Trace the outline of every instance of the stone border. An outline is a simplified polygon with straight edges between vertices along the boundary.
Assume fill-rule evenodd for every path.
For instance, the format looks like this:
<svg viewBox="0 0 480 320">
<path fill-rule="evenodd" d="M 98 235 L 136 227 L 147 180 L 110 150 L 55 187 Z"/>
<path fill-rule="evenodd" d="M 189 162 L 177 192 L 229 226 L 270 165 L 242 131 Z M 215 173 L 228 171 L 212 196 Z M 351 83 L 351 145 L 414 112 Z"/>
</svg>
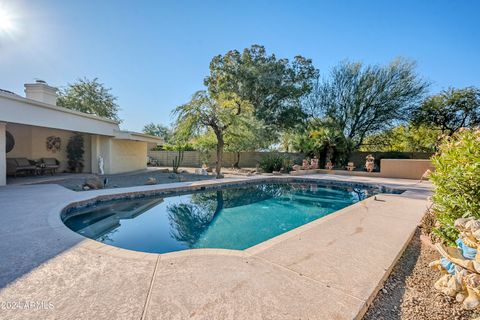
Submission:
<svg viewBox="0 0 480 320">
<path fill-rule="evenodd" d="M 70 203 L 58 212 L 52 211 L 48 218 L 50 226 L 57 232 L 65 232 L 64 236 L 81 240 L 78 246 L 101 253 L 123 258 L 155 261 L 172 259 L 177 257 L 211 255 L 222 255 L 244 257 L 253 255 L 309 229 L 313 228 L 327 219 L 332 219 L 353 207 L 361 206 L 374 198 L 370 197 L 341 209 L 330 214 L 288 231 L 243 250 L 212 248 L 190 249 L 164 253 L 151 253 L 126 249 L 106 244 L 83 236 L 68 228 L 63 222 L 64 216 L 74 209 L 88 207 L 99 203 L 123 199 L 133 199 L 157 196 L 172 196 L 179 193 L 187 193 L 193 191 L 215 190 L 224 187 L 235 187 L 268 182 L 281 183 L 287 183 L 298 182 L 311 183 L 315 182 L 326 186 L 374 188 L 379 189 L 380 192 L 397 194 L 405 192 L 405 188 L 389 186 L 383 184 L 329 180 L 315 178 L 283 176 L 252 177 L 227 181 L 215 180 L 196 181 L 192 184 L 188 185 L 184 182 L 176 186 L 168 186 L 154 185 L 157 188 L 127 192 L 128 190 L 137 188 L 123 188 L 125 192 L 120 189 L 106 189 L 107 194 L 101 194 Z M 97 191 L 79 193 L 88 195 L 92 192 L 99 193 Z"/>
</svg>

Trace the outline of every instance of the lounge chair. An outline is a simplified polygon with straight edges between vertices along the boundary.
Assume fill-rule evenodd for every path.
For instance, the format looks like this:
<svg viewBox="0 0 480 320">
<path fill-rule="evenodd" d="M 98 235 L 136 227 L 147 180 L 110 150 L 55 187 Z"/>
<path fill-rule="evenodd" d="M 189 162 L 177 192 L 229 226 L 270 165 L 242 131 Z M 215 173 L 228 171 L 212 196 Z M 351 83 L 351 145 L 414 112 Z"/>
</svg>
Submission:
<svg viewBox="0 0 480 320">
<path fill-rule="evenodd" d="M 53 158 L 42 158 L 40 161 L 41 168 L 43 172 L 50 172 L 52 176 L 53 175 L 59 167 L 59 162 L 57 159 Z"/>
<path fill-rule="evenodd" d="M 35 161 L 28 160 L 27 158 L 7 158 L 7 175 L 12 175 L 16 177 L 18 173 L 23 172 L 26 176 L 28 173 L 32 174 L 36 174 L 37 168 Z"/>
</svg>

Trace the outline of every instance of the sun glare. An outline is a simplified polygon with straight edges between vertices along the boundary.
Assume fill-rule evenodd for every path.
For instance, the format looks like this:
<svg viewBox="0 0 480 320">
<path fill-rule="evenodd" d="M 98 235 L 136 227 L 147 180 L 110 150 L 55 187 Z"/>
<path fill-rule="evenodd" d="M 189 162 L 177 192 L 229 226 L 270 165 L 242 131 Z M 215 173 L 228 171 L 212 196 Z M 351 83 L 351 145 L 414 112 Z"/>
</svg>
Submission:
<svg viewBox="0 0 480 320">
<path fill-rule="evenodd" d="M 7 33 L 13 30 L 14 27 L 12 18 L 10 14 L 3 8 L 0 8 L 0 32 Z"/>
</svg>

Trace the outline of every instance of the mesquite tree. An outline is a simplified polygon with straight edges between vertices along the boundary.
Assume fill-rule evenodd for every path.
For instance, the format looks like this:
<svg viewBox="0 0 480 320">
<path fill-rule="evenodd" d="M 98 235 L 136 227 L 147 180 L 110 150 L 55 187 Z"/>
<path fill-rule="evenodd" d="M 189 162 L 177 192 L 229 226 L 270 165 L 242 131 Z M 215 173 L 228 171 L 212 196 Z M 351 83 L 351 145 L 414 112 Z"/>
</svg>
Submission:
<svg viewBox="0 0 480 320">
<path fill-rule="evenodd" d="M 204 82 L 212 99 L 224 93 L 234 93 L 240 100 L 249 102 L 253 106 L 255 116 L 266 124 L 275 126 L 280 129 L 289 129 L 305 118 L 301 105 L 302 98 L 311 91 L 313 81 L 318 75 L 318 70 L 314 68 L 311 60 L 298 55 L 291 61 L 284 58 L 278 58 L 273 54 L 268 54 L 263 46 L 253 45 L 249 48 L 245 48 L 242 52 L 232 50 L 223 55 L 214 56 L 210 64 L 210 73 Z"/>
<path fill-rule="evenodd" d="M 386 66 L 372 65 L 365 65 L 358 63 L 344 62 L 333 69 L 330 77 L 318 82 L 306 103 L 307 109 L 313 117 L 326 118 L 337 129 L 341 130 L 347 143 L 346 155 L 361 146 L 367 135 L 382 131 L 410 118 L 412 112 L 422 99 L 428 87 L 428 83 L 421 79 L 415 72 L 415 63 L 398 59 Z"/>
<path fill-rule="evenodd" d="M 426 125 L 438 128 L 443 134 L 452 135 L 463 127 L 472 128 L 480 125 L 480 90 L 472 87 L 461 89 L 455 89 L 451 88 L 443 91 L 439 94 L 427 98 L 414 113 L 413 122 L 418 125 Z"/>
<path fill-rule="evenodd" d="M 221 178 L 221 171 L 225 141 L 225 136 L 226 130 L 235 125 L 239 125 L 252 110 L 250 104 L 240 99 L 234 94 L 220 94 L 214 100 L 206 91 L 197 91 L 189 102 L 176 108 L 173 114 L 177 116 L 177 123 L 176 127 L 178 135 L 191 136 L 204 132 L 209 128 L 214 132 L 217 141 L 216 150 L 216 172 L 217 178 Z"/>
</svg>

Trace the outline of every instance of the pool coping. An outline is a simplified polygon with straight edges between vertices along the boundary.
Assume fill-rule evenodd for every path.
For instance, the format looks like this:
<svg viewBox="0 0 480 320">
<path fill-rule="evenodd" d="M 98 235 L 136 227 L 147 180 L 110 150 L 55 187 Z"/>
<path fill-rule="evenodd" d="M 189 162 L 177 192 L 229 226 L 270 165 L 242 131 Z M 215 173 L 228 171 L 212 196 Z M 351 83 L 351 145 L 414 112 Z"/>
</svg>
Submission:
<svg viewBox="0 0 480 320">
<path fill-rule="evenodd" d="M 354 183 L 342 181 L 335 181 L 316 178 L 284 176 L 259 176 L 254 179 L 228 181 L 218 180 L 205 180 L 200 184 L 170 186 L 154 185 L 158 188 L 149 188 L 149 190 L 129 192 L 122 190 L 132 188 L 108 189 L 122 192 L 113 192 L 108 194 L 98 195 L 78 201 L 71 202 L 59 212 L 52 211 L 48 220 L 51 227 L 55 229 L 62 228 L 73 237 L 81 236 L 83 240 L 78 245 L 87 249 L 117 257 L 129 259 L 136 259 L 154 261 L 158 259 L 165 260 L 181 257 L 208 255 L 222 255 L 244 257 L 253 255 L 261 252 L 287 239 L 318 226 L 323 220 L 328 221 L 348 210 L 362 206 L 373 197 L 370 197 L 307 223 L 261 242 L 255 245 L 242 250 L 236 249 L 207 248 L 187 249 L 164 253 L 152 253 L 133 250 L 118 247 L 97 241 L 76 233 L 65 225 L 62 218 L 69 210 L 91 206 L 96 204 L 115 200 L 138 199 L 157 196 L 173 196 L 178 193 L 197 191 L 215 190 L 224 186 L 235 187 L 270 182 L 290 183 L 294 182 L 301 183 L 320 183 L 327 186 L 350 187 L 369 187 L 382 189 L 386 188 L 398 191 L 406 192 L 406 188 L 387 186 L 370 183 Z M 385 196 L 391 193 L 380 193 Z"/>
<path fill-rule="evenodd" d="M 39 194 L 50 195 L 53 190 L 58 196 L 57 202 L 41 208 L 51 208 L 47 210 L 40 209 L 35 219 L 46 218 L 48 229 L 41 227 L 43 232 L 55 233 L 54 239 L 67 244 L 72 243 L 66 254 L 72 257 L 87 251 L 76 248 L 86 249 L 103 262 L 119 261 L 108 256 L 124 259 L 126 266 L 137 265 L 144 262 L 155 266 L 144 306 L 138 306 L 142 312 L 142 318 L 151 318 L 146 313 L 159 307 L 158 301 L 150 302 L 151 294 L 158 296 L 159 292 L 151 293 L 152 288 L 158 288 L 159 284 L 153 283 L 158 265 L 165 260 L 169 264 L 179 265 L 180 269 L 171 270 L 173 275 L 183 272 L 183 267 L 174 260 L 196 264 L 218 255 L 233 268 L 249 261 L 255 262 L 277 274 L 307 281 L 321 287 L 320 292 L 339 297 L 340 301 L 319 302 L 322 309 L 313 310 L 312 317 L 325 314 L 338 316 L 338 319 L 360 319 L 366 310 L 408 244 L 426 210 L 428 203 L 427 198 L 432 188 L 430 184 L 411 180 L 338 176 L 321 174 L 297 177 L 285 176 L 236 177 L 219 180 L 208 180 L 193 182 L 183 182 L 159 185 L 77 192 L 61 188 L 39 188 L 32 186 L 25 188 L 32 192 L 44 190 Z M 407 190 L 401 195 L 380 194 L 378 198 L 386 199 L 386 203 L 378 202 L 371 197 L 296 228 L 244 250 L 214 249 L 191 249 L 161 254 L 141 252 L 120 248 L 89 239 L 71 230 L 62 223 L 61 216 L 63 210 L 76 204 L 91 203 L 99 199 L 125 198 L 147 193 L 197 190 L 207 186 L 213 186 L 258 183 L 266 181 L 300 181 L 350 185 L 384 186 L 389 188 Z M 355 277 L 340 266 L 335 272 L 360 286 L 363 290 L 351 292 L 342 287 L 341 283 L 329 283 L 333 274 L 323 273 L 321 266 L 303 265 L 311 274 L 282 263 L 281 259 L 286 259 L 288 263 L 301 263 L 299 255 L 291 251 L 291 247 L 303 254 L 314 254 L 314 261 L 323 258 L 327 245 L 323 233 L 326 229 L 335 230 L 340 225 L 355 228 L 357 215 L 362 215 L 371 220 L 364 236 L 359 238 L 349 237 L 346 242 L 359 241 L 366 246 L 371 241 L 369 232 L 374 232 L 373 237 L 385 236 L 391 251 L 379 257 L 374 255 L 373 260 L 384 268 L 380 271 L 365 270 L 365 279 L 357 283 Z M 25 277 L 19 278 L 9 286 L 6 297 L 13 292 L 24 294 L 35 291 L 31 277 L 38 278 L 53 273 L 54 278 L 63 276 L 47 265 L 42 274 L 33 270 Z M 262 269 L 253 269 L 252 281 L 260 281 L 265 287 L 265 291 L 280 297 L 292 297 L 293 293 L 285 292 L 270 283 L 264 283 Z M 399 221 L 399 228 L 394 234 L 392 239 L 388 239 L 390 232 L 381 228 L 388 222 Z M 315 241 L 320 241 L 316 249 L 311 247 L 318 244 L 298 242 L 302 238 L 316 231 Z M 290 317 L 300 310 L 307 311 L 308 305 L 299 306 L 287 305 Z M 305 294 L 313 293 L 312 286 L 296 287 Z M 18 205 L 37 213 L 33 202 Z M 111 315 L 123 305 L 112 304 L 107 313 Z M 117 291 L 116 287 L 110 289 L 126 298 L 131 297 L 128 292 Z M 372 225 L 371 219 L 379 217 L 384 225 Z M 228 272 L 223 276 L 234 284 L 236 280 Z M 16 240 L 13 232 L 2 236 Z M 378 247 L 371 250 L 360 250 L 364 253 L 375 253 Z M 188 292 L 188 298 L 196 298 L 197 293 Z M 359 253 L 348 247 L 351 252 L 358 258 Z M 315 277 L 319 272 L 326 282 Z M 359 270 L 358 265 L 352 265 L 358 275 Z M 45 289 L 56 285 L 44 283 Z M 81 292 L 81 288 L 74 286 L 72 290 Z M 15 207 L 10 205 L 10 212 L 15 212 Z M 230 293 L 225 291 L 219 291 L 228 297 Z M 252 307 L 249 311 L 263 312 Z M 110 265 L 109 270 L 115 269 L 116 265 Z M 8 192 L 2 195 L 8 200 Z M 0 189 L 0 193 L 9 189 Z M 22 314 L 22 319 L 29 315 Z M 15 187 L 10 190 L 15 193 Z M 227 304 L 222 307 L 232 306 Z"/>
</svg>

